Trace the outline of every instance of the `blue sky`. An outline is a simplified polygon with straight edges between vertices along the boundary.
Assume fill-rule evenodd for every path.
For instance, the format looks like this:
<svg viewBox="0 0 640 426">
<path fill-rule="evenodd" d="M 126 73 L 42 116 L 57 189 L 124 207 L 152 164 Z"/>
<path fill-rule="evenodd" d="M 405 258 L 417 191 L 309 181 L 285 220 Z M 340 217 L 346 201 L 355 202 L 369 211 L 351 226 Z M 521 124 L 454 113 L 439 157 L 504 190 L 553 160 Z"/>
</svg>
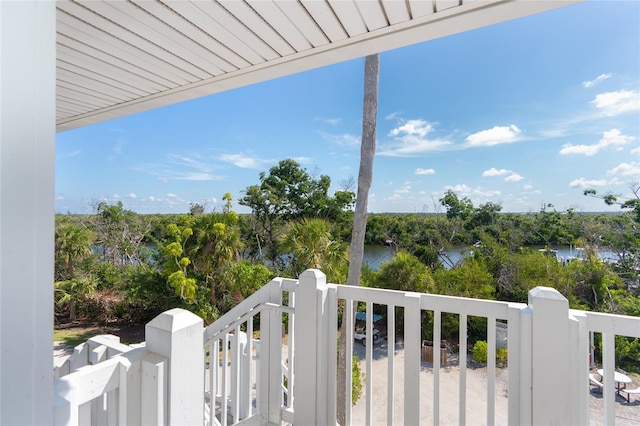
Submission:
<svg viewBox="0 0 640 426">
<path fill-rule="evenodd" d="M 559 212 L 571 207 L 580 211 L 619 211 L 618 207 L 607 207 L 599 200 L 583 196 L 585 187 L 629 196 L 629 184 L 640 180 L 640 1 L 591 1 L 381 54 L 376 157 L 369 201 L 369 212 L 434 212 L 440 210 L 438 199 L 449 189 L 472 200 L 475 206 L 488 202 L 500 203 L 506 212 L 539 211 L 543 204 L 552 204 Z M 286 158 L 294 158 L 312 174 L 331 176 L 333 193 L 351 179 L 357 180 L 360 150 L 364 58 L 343 63 L 57 134 L 56 148 L 56 213 L 91 213 L 95 201 L 123 202 L 125 208 L 141 213 L 187 213 L 191 202 L 203 204 L 209 212 L 220 207 L 224 192 L 232 193 L 236 212 L 249 212 L 237 203 L 248 186 L 259 183 L 259 174 Z"/>
</svg>

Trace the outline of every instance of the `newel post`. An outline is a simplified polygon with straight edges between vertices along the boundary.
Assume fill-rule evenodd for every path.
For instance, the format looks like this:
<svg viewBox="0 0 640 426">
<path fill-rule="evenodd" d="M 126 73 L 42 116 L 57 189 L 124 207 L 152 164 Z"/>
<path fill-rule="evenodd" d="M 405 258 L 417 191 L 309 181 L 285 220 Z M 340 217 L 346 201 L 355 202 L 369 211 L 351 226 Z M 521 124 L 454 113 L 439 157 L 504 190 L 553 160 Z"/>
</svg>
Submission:
<svg viewBox="0 0 640 426">
<path fill-rule="evenodd" d="M 168 365 L 166 369 L 167 384 L 166 425 L 202 425 L 204 420 L 204 359 L 203 336 L 203 323 L 202 319 L 190 312 L 179 308 L 175 308 L 161 314 L 148 323 L 145 329 L 146 347 L 147 351 L 160 355 L 168 360 Z"/>
<path fill-rule="evenodd" d="M 329 417 L 328 413 L 329 403 L 328 374 L 335 375 L 335 371 L 328 372 L 330 363 L 328 357 L 338 355 L 327 353 L 328 341 L 328 312 L 326 276 L 320 271 L 315 269 L 310 269 L 301 274 L 296 292 L 294 337 L 295 341 L 294 388 L 294 407 L 296 423 L 300 421 L 310 424 L 327 424 Z"/>
<path fill-rule="evenodd" d="M 532 393 L 532 424 L 576 424 L 576 408 L 570 399 L 576 390 L 575 378 L 576 370 L 579 366 L 576 357 L 578 344 L 575 340 L 575 320 L 570 317 L 568 300 L 555 289 L 547 287 L 536 287 L 529 292 L 529 306 L 532 317 L 532 339 L 531 343 L 532 353 L 532 369 L 531 373 Z"/>
</svg>

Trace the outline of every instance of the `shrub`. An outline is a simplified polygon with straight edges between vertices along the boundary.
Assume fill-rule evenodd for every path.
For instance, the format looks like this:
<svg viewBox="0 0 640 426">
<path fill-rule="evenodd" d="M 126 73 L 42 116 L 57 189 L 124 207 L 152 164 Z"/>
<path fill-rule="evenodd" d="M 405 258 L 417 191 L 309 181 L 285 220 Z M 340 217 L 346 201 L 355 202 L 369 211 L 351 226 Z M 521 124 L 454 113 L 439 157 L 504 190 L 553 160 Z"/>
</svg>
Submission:
<svg viewBox="0 0 640 426">
<path fill-rule="evenodd" d="M 473 357 L 474 361 L 479 363 L 483 363 L 487 362 L 488 345 L 486 341 L 482 341 L 478 340 L 474 345 L 473 350 Z"/>
<path fill-rule="evenodd" d="M 359 360 L 357 356 L 353 356 L 352 361 L 352 405 L 355 405 L 361 395 L 364 384 L 364 374 L 362 374 L 359 365 Z"/>
<path fill-rule="evenodd" d="M 504 364 L 507 362 L 508 358 L 508 350 L 505 348 L 498 348 L 496 351 L 496 359 L 500 364 Z"/>
</svg>

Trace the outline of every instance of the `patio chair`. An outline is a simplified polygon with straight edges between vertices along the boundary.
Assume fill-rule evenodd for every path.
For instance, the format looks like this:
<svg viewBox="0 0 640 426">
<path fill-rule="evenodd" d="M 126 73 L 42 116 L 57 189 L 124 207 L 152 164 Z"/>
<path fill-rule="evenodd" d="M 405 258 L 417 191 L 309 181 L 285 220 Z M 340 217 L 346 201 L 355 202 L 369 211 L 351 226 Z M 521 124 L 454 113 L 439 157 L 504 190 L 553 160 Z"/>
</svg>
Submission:
<svg viewBox="0 0 640 426">
<path fill-rule="evenodd" d="M 595 389 L 599 389 L 600 393 L 602 392 L 602 389 L 604 386 L 602 382 L 600 382 L 594 374 L 589 374 L 590 384 L 598 387 Z"/>
<path fill-rule="evenodd" d="M 635 389 L 620 389 L 620 392 L 623 392 L 627 394 L 627 401 L 630 402 L 630 397 L 632 394 L 639 395 L 640 395 L 640 387 L 639 387 Z"/>
</svg>

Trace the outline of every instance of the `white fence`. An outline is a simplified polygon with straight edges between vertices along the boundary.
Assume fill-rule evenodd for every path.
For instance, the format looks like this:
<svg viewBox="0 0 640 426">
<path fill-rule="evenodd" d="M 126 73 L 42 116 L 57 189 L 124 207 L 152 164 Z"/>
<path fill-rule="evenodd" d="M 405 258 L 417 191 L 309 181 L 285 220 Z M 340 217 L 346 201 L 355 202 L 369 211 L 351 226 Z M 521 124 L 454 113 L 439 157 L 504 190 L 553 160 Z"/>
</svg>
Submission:
<svg viewBox="0 0 640 426">
<path fill-rule="evenodd" d="M 373 341 L 365 339 L 364 383 L 365 424 L 381 421 L 376 413 L 384 409 L 387 424 L 422 424 L 428 407 L 431 424 L 441 423 L 441 351 L 433 350 L 433 362 L 428 365 L 421 361 L 421 344 L 424 337 L 440 342 L 443 324 L 457 323 L 459 373 L 457 423 L 480 422 L 489 425 L 501 423 L 496 415 L 496 330 L 505 323 L 508 331 L 508 394 L 506 423 L 523 425 L 542 424 L 589 424 L 589 333 L 602 333 L 605 391 L 603 424 L 615 423 L 613 373 L 615 369 L 614 336 L 640 337 L 640 318 L 568 310 L 568 301 L 554 289 L 539 287 L 530 292 L 528 305 L 328 284 L 324 275 L 318 270 L 307 270 L 296 280 L 276 278 L 203 331 L 201 322 L 187 311 L 173 310 L 163 314 L 147 325 L 146 347 L 130 350 L 93 366 L 82 367 L 56 381 L 57 424 L 83 424 L 98 419 L 105 424 L 202 424 L 209 425 L 297 423 L 336 424 L 338 319 L 345 319 L 347 354 L 354 352 L 354 303 L 366 310 L 366 330 L 373 330 L 373 312 L 386 314 L 387 343 L 386 356 L 386 407 L 374 406 L 372 383 L 380 376 L 375 370 Z M 486 390 L 482 392 L 487 406 L 482 420 L 468 410 L 468 400 L 479 396 L 467 394 L 467 334 L 472 324 L 484 330 L 488 345 Z M 351 392 L 346 392 L 346 424 L 353 424 Z M 421 387 L 421 378 L 427 368 L 433 376 L 432 388 Z M 347 357 L 346 389 L 351 389 L 352 357 Z M 405 401 L 396 412 L 395 400 Z M 109 351 L 92 348 L 87 354 Z M 432 328 L 422 328 L 429 317 Z M 402 366 L 402 374 L 397 374 L 397 365 Z M 400 351 L 394 344 L 402 342 Z"/>
</svg>

